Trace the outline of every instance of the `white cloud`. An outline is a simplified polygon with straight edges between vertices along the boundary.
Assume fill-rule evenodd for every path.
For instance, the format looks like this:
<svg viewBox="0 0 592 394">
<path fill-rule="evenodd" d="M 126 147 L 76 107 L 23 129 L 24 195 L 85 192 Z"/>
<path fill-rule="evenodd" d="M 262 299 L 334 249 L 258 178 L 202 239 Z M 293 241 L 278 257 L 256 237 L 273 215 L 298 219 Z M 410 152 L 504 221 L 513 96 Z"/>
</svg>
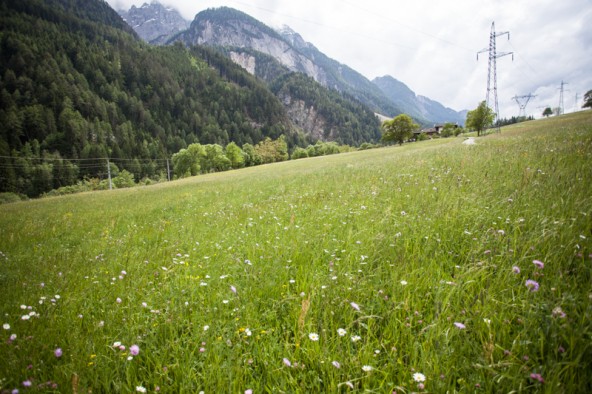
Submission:
<svg viewBox="0 0 592 394">
<path fill-rule="evenodd" d="M 418 94 L 429 97 L 457 110 L 474 108 L 486 96 L 487 54 L 483 54 L 476 60 L 476 52 L 488 46 L 491 23 L 495 20 L 496 32 L 510 31 L 510 41 L 504 36 L 497 38 L 497 52 L 514 52 L 514 62 L 509 56 L 497 59 L 498 83 L 498 94 L 501 116 L 508 117 L 518 114 L 519 108 L 511 97 L 532 93 L 538 96 L 528 104 L 527 113 L 541 117 L 540 105 L 556 107 L 559 103 L 559 87 L 562 80 L 569 83 L 564 98 L 566 113 L 574 109 L 576 92 L 582 98 L 583 94 L 592 88 L 592 74 L 588 73 L 592 41 L 592 10 L 589 0 L 493 0 L 486 2 L 467 0 L 444 1 L 416 0 L 409 2 L 395 2 L 383 0 L 327 0 L 323 1 L 251 0 L 221 2 L 213 0 L 161 0 L 163 4 L 176 7 L 188 20 L 199 12 L 211 7 L 228 6 L 241 10 L 271 26 L 287 24 L 327 55 L 355 69 L 370 79 L 388 74 L 402 81 Z M 132 5 L 140 6 L 144 0 L 107 0 L 114 8 L 127 9 Z"/>
</svg>

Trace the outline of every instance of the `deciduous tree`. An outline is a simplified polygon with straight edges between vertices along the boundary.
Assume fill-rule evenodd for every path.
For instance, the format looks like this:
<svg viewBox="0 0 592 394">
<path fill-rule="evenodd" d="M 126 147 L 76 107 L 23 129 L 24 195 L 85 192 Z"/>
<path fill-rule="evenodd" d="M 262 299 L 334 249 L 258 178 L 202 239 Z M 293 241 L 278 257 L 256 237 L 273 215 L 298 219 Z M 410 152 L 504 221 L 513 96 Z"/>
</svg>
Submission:
<svg viewBox="0 0 592 394">
<path fill-rule="evenodd" d="M 411 117 L 405 114 L 401 114 L 391 120 L 383 122 L 382 127 L 383 132 L 382 141 L 387 143 L 394 142 L 401 144 L 413 136 L 413 131 L 419 129 L 419 125 L 416 124 Z"/>
<path fill-rule="evenodd" d="M 466 124 L 466 127 L 477 131 L 479 137 L 487 127 L 492 125 L 495 118 L 495 115 L 492 109 L 488 107 L 485 101 L 482 101 L 476 109 L 468 112 L 465 124 Z"/>
</svg>

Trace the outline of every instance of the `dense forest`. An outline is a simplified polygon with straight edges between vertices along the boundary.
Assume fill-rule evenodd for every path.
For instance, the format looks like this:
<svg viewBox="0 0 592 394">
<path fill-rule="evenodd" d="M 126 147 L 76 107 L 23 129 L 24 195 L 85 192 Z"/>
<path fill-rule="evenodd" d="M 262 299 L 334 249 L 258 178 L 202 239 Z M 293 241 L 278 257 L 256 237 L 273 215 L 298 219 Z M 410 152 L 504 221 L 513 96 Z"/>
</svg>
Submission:
<svg viewBox="0 0 592 394">
<path fill-rule="evenodd" d="M 169 46 L 153 47 L 143 42 L 103 0 L 0 0 L 0 191 L 36 196 L 57 188 L 74 184 L 83 179 L 105 179 L 107 172 L 106 158 L 115 171 L 124 170 L 132 174 L 135 180 L 166 178 L 172 171 L 167 169 L 171 156 L 192 144 L 227 146 L 231 141 L 238 146 L 256 146 L 267 139 L 275 141 L 281 137 L 290 149 L 315 144 L 315 139 L 302 133 L 290 120 L 282 103 L 263 80 L 251 75 L 215 49 L 200 46 L 188 48 L 179 43 Z M 355 145 L 379 140 L 378 122 L 366 108 L 335 92 L 330 93 L 307 78 L 289 74 L 275 64 L 268 69 L 276 68 L 274 89 L 288 91 L 317 107 L 329 121 L 339 143 Z"/>
<path fill-rule="evenodd" d="M 164 159 L 192 143 L 256 143 L 268 136 L 276 138 L 283 134 L 292 146 L 309 142 L 294 131 L 281 104 L 265 85 L 222 56 L 211 52 L 205 61 L 202 57 L 209 49 L 187 49 L 180 45 L 165 47 L 151 47 L 143 43 L 107 4 L 101 1 L 83 1 L 67 0 L 17 2 L 2 0 L 0 4 L 0 71 L 2 78 L 0 84 L 0 190 L 36 196 L 53 188 L 70 184 L 83 177 L 104 176 L 105 165 L 77 164 L 77 159 L 111 157 L 121 167 L 133 173 L 137 179 L 157 176 L 165 167 Z M 41 156 L 52 160 L 48 162 L 37 161 Z"/>
</svg>

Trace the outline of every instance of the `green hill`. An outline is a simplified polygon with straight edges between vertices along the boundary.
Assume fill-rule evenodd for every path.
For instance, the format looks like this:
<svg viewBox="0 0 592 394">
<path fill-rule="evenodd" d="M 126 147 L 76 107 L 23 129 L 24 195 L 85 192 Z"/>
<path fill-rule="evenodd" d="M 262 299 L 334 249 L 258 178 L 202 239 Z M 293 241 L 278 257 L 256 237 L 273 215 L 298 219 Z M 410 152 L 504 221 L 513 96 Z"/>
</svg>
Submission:
<svg viewBox="0 0 592 394">
<path fill-rule="evenodd" d="M 590 305 L 592 270 L 592 111 L 514 125 L 465 145 L 462 137 L 286 162 L 188 178 L 152 186 L 41 199 L 0 205 L 0 314 L 2 318 L 0 349 L 0 389 L 7 392 L 29 386 L 38 391 L 71 392 L 295 392 L 341 392 L 346 386 L 362 392 L 510 392 L 515 391 L 583 393 L 592 391 L 592 311 Z"/>
</svg>

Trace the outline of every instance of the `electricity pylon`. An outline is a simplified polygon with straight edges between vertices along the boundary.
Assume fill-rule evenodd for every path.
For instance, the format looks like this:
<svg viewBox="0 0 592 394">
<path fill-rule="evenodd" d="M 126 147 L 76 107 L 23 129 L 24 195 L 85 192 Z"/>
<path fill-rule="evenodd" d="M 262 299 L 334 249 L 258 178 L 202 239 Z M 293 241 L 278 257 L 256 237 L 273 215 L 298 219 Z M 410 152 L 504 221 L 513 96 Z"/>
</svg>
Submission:
<svg viewBox="0 0 592 394">
<path fill-rule="evenodd" d="M 497 74 L 496 59 L 508 55 L 512 55 L 512 61 L 513 59 L 513 52 L 506 52 L 496 53 L 496 38 L 503 35 L 507 35 L 509 41 L 510 37 L 509 32 L 503 32 L 495 33 L 495 22 L 492 22 L 489 43 L 489 47 L 477 52 L 477 61 L 479 53 L 488 52 L 488 74 L 487 87 L 486 102 L 488 109 L 490 102 L 490 95 L 493 91 L 494 109 L 495 117 L 497 125 L 497 132 L 501 132 L 499 125 L 499 109 L 497 91 Z M 493 88 L 490 86 L 493 78 Z"/>
<path fill-rule="evenodd" d="M 560 115 L 564 113 L 564 85 L 566 85 L 569 83 L 565 83 L 563 80 L 559 88 L 560 92 L 559 106 L 558 109 L 558 115 Z"/>
<path fill-rule="evenodd" d="M 529 101 L 536 96 L 531 93 L 527 95 L 519 96 L 515 95 L 512 99 L 514 99 L 517 103 L 518 104 L 520 109 L 519 113 L 519 117 L 524 116 L 522 117 L 526 117 L 526 113 L 525 109 Z"/>
</svg>

